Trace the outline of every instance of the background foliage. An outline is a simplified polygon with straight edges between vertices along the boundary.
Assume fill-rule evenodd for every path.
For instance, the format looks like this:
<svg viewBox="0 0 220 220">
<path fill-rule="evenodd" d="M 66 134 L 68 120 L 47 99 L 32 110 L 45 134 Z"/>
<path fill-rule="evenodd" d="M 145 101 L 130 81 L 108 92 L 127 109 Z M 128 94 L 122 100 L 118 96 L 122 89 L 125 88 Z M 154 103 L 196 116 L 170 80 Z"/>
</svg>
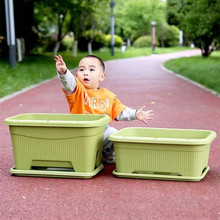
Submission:
<svg viewBox="0 0 220 220">
<path fill-rule="evenodd" d="M 77 49 L 91 53 L 95 50 L 102 48 L 109 44 L 108 40 L 110 32 L 110 17 L 111 13 L 110 0 L 20 0 L 14 1 L 16 36 L 25 39 L 26 55 L 33 53 L 41 53 L 49 50 L 54 56 L 58 51 L 69 50 L 73 50 L 73 56 L 77 56 Z M 117 47 L 122 45 L 121 40 L 125 43 L 130 42 L 132 44 L 141 37 L 148 36 L 140 39 L 148 39 L 148 46 L 151 33 L 151 22 L 156 21 L 156 28 L 157 46 L 163 47 L 178 46 L 179 29 L 183 30 L 184 38 L 184 45 L 189 45 L 193 42 L 197 47 L 201 48 L 202 55 L 208 57 L 212 51 L 217 49 L 220 44 L 220 0 L 169 0 L 165 1 L 161 0 L 114 0 L 115 35 L 121 38 L 115 39 Z M 6 32 L 4 5 L 4 0 L 0 0 L 0 10 L 1 14 L 0 25 L 0 57 L 7 57 Z M 21 12 L 23 8 L 27 9 L 25 13 Z M 140 43 L 133 44 L 140 46 Z"/>
<path fill-rule="evenodd" d="M 187 38 L 191 40 L 196 46 L 200 48 L 203 56 L 208 57 L 211 53 L 214 50 L 220 46 L 220 0 L 181 0 L 183 1 L 175 0 L 167 0 L 167 19 L 169 24 L 175 25 L 182 29 Z"/>
</svg>

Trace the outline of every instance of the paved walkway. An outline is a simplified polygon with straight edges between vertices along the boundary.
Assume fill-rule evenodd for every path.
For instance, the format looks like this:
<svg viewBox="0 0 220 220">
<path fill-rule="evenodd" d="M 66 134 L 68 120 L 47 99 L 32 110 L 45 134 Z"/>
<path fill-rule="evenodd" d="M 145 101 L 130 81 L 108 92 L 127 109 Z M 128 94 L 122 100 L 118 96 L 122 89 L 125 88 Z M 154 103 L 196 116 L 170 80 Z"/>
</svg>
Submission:
<svg viewBox="0 0 220 220">
<path fill-rule="evenodd" d="M 103 171 L 93 178 L 88 180 L 27 177 L 15 177 L 10 175 L 9 170 L 14 164 L 9 131 L 7 126 L 2 123 L 6 117 L 22 113 L 34 112 L 43 113 L 68 113 L 68 106 L 62 93 L 57 78 L 50 81 L 10 99 L 0 103 L 0 153 L 0 219 L 104 219 L 200 219 L 220 219 L 220 167 L 219 163 L 220 147 L 220 140 L 218 136 L 212 143 L 209 160 L 211 169 L 203 180 L 199 182 L 183 182 L 116 178 L 111 174 L 116 165 L 106 165 Z M 220 98 L 161 68 L 163 62 L 169 59 L 184 56 L 196 55 L 200 52 L 196 50 L 163 55 L 159 55 L 111 61 L 106 62 L 108 78 L 103 82 L 103 86 L 115 92 L 123 103 L 135 109 L 146 105 L 147 109 L 154 109 L 155 115 L 154 120 L 150 122 L 150 127 L 205 129 L 215 130 L 218 135 L 220 131 Z M 119 129 L 130 126 L 146 126 L 137 120 L 132 122 L 113 122 L 112 125 Z"/>
</svg>

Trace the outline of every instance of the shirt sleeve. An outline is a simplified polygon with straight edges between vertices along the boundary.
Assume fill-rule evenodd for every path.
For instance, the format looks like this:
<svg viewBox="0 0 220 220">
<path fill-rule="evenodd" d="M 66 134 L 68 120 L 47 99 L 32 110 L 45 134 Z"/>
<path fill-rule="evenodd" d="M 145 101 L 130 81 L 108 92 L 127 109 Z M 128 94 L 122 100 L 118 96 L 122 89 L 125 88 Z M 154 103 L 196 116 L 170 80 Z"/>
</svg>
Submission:
<svg viewBox="0 0 220 220">
<path fill-rule="evenodd" d="M 112 113 L 112 119 L 116 119 L 117 120 L 116 118 L 123 110 L 127 108 L 128 107 L 124 105 L 115 97 L 113 104 Z"/>
<path fill-rule="evenodd" d="M 116 118 L 116 120 L 121 121 L 131 121 L 136 119 L 136 111 L 138 110 L 134 109 L 128 107 L 122 111 Z"/>
<path fill-rule="evenodd" d="M 71 74 L 70 70 L 67 70 L 66 74 L 62 75 L 58 73 L 58 77 L 61 83 L 61 85 L 63 89 L 66 94 L 72 94 L 76 89 L 76 80 L 72 73 Z"/>
</svg>

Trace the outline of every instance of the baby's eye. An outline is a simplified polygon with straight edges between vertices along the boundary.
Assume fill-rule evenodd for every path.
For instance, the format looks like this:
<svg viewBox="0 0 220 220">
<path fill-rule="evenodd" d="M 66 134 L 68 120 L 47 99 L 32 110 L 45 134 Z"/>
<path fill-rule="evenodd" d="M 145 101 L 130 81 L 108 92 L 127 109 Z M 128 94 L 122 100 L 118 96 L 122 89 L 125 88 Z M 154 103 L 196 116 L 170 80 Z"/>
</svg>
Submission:
<svg viewBox="0 0 220 220">
<path fill-rule="evenodd" d="M 83 71 L 83 69 L 79 69 L 79 71 Z"/>
<path fill-rule="evenodd" d="M 95 69 L 91 68 L 90 71 L 95 71 Z"/>
</svg>

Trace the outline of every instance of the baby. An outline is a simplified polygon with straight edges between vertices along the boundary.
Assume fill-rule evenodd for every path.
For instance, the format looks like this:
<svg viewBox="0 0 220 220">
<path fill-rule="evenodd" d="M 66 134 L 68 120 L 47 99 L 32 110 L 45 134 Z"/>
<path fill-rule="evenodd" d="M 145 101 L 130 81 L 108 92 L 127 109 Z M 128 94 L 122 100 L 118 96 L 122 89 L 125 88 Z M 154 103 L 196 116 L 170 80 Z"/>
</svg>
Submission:
<svg viewBox="0 0 220 220">
<path fill-rule="evenodd" d="M 75 76 L 68 70 L 64 61 L 61 55 L 55 57 L 56 67 L 63 91 L 66 97 L 67 101 L 69 105 L 70 113 L 75 114 L 106 114 L 110 116 L 113 120 L 120 121 L 131 121 L 137 119 L 146 123 L 147 125 L 147 120 L 152 119 L 153 114 L 153 110 L 144 111 L 145 106 L 144 106 L 138 110 L 130 108 L 124 105 L 117 99 L 115 94 L 108 90 L 99 86 L 100 82 L 104 81 L 106 77 L 105 68 L 104 62 L 98 57 L 93 55 L 89 55 L 83 58 L 79 63 L 76 75 Z M 107 124 L 104 133 L 103 147 L 102 158 L 103 162 L 108 163 L 114 163 L 115 161 L 113 143 L 108 140 L 108 136 L 117 130 Z"/>
</svg>

